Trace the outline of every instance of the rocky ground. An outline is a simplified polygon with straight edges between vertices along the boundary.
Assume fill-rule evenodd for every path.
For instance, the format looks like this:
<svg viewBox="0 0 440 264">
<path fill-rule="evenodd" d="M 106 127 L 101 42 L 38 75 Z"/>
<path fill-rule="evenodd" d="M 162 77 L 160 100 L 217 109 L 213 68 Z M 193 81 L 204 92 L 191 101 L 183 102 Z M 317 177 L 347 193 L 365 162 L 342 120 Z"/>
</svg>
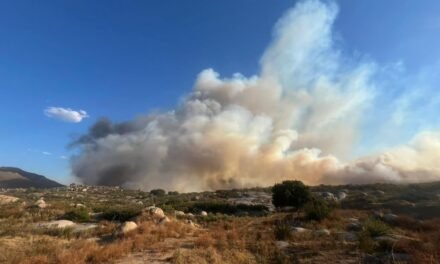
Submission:
<svg viewBox="0 0 440 264">
<path fill-rule="evenodd" d="M 208 263 L 440 263 L 440 183 L 403 186 L 387 185 L 339 186 L 319 186 L 311 188 L 313 193 L 336 207 L 327 218 L 319 221 L 307 220 L 303 212 L 294 212 L 289 208 L 274 209 L 269 188 L 258 188 L 243 190 L 223 190 L 212 192 L 179 194 L 175 192 L 165 193 L 158 191 L 147 192 L 117 188 L 75 185 L 63 188 L 47 189 L 10 189 L 0 190 L 0 252 L 0 263 Z"/>
</svg>

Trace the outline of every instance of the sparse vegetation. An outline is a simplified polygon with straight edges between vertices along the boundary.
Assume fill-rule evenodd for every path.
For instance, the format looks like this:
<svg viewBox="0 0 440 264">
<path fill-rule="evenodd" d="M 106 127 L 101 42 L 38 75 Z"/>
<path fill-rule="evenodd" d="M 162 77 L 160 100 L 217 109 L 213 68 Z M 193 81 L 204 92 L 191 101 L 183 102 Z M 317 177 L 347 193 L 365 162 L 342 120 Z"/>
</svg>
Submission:
<svg viewBox="0 0 440 264">
<path fill-rule="evenodd" d="M 156 196 L 146 192 L 116 188 L 87 188 L 79 187 L 74 190 L 59 189 L 49 190 L 8 190 L 1 193 L 19 198 L 18 202 L 0 205 L 0 263 L 65 263 L 69 264 L 92 263 L 130 263 L 135 252 L 162 254 L 163 258 L 174 263 L 333 263 L 342 259 L 357 263 L 365 254 L 385 263 L 393 254 L 407 260 L 398 263 L 439 263 L 440 223 L 432 211 L 440 209 L 439 200 L 430 185 L 422 185 L 417 190 L 423 198 L 407 205 L 400 199 L 409 187 L 381 185 L 366 186 L 320 186 L 307 188 L 308 202 L 295 207 L 300 210 L 294 213 L 286 211 L 271 211 L 272 196 L 269 189 L 225 190 L 215 192 L 170 194 L 161 196 Z M 429 204 L 431 210 L 422 211 L 419 218 L 401 214 L 387 225 L 386 214 L 394 211 L 387 206 L 397 201 L 404 207 L 418 208 Z M 330 202 L 317 198 L 321 192 L 339 193 L 342 189 L 348 194 L 347 198 L 336 202 L 341 205 L 336 207 Z M 161 223 L 159 218 L 152 217 L 145 208 L 155 204 L 160 206 L 170 219 Z M 64 228 L 44 228 L 39 225 L 62 219 L 74 221 L 75 225 Z M 135 221 L 138 227 L 125 235 L 118 232 L 123 221 Z M 365 200 L 358 209 L 359 196 L 368 198 L 369 193 L 376 193 L 374 188 L 382 189 L 384 193 Z M 47 207 L 42 209 L 32 206 L 40 197 L 46 201 Z M 207 211 L 207 215 L 201 215 L 200 211 Z M 432 199 L 427 201 L 430 194 Z"/>
</svg>

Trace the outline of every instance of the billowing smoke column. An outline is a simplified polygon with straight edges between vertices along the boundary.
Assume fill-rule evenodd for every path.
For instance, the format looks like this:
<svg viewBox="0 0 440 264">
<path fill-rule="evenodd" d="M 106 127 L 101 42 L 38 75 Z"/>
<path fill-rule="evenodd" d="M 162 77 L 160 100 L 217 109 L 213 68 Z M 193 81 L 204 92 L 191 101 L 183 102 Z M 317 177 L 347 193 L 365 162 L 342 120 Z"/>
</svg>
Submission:
<svg viewBox="0 0 440 264">
<path fill-rule="evenodd" d="M 86 184 L 113 185 L 147 189 L 156 188 L 184 191 L 212 190 L 222 188 L 264 186 L 286 179 L 299 179 L 308 184 L 329 183 L 358 183 L 382 181 L 420 181 L 440 179 L 440 167 L 436 161 L 440 159 L 440 135 L 433 133 L 420 134 L 411 144 L 390 150 L 386 153 L 346 163 L 358 138 L 359 125 L 374 97 L 375 87 L 373 80 L 376 66 L 370 63 L 359 63 L 342 56 L 332 40 L 332 27 L 338 8 L 333 4 L 324 4 L 318 1 L 306 1 L 298 4 L 284 15 L 275 27 L 274 39 L 261 58 L 261 74 L 247 78 L 237 73 L 230 78 L 222 78 L 212 69 L 203 70 L 197 77 L 193 90 L 174 111 L 151 114 L 128 122 L 115 124 L 105 119 L 98 121 L 89 132 L 73 143 L 80 148 L 80 154 L 72 159 L 73 173 Z"/>
</svg>

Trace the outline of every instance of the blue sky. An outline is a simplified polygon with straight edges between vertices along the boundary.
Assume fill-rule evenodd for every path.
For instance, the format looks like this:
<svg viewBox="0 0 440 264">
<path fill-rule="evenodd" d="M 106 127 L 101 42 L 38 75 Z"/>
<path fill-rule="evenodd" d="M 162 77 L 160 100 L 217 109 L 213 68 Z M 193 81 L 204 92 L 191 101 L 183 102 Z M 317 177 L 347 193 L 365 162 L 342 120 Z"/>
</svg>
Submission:
<svg viewBox="0 0 440 264">
<path fill-rule="evenodd" d="M 176 1 L 28 1 L 0 1 L 0 89 L 1 93 L 0 116 L 0 165 L 13 166 L 44 174 L 65 183 L 70 181 L 69 161 L 60 157 L 69 157 L 73 151 L 66 148 L 72 138 L 86 131 L 90 125 L 100 117 L 105 116 L 117 121 L 127 120 L 152 110 L 173 108 L 186 93 L 190 92 L 197 75 L 203 69 L 212 68 L 226 77 L 238 71 L 246 76 L 258 73 L 260 57 L 271 40 L 273 26 L 285 11 L 294 5 L 296 1 L 256 1 L 244 0 L 206 1 L 202 0 Z M 335 26 L 338 44 L 345 53 L 370 59 L 381 65 L 403 62 L 408 76 L 418 76 L 425 70 L 425 77 L 418 81 L 429 86 L 433 79 L 431 72 L 440 59 L 440 2 L 435 0 L 414 1 L 410 0 L 373 0 L 363 1 L 339 0 L 340 11 Z M 88 117 L 77 123 L 65 122 L 48 117 L 43 111 L 48 107 L 62 107 L 88 111 Z"/>
</svg>

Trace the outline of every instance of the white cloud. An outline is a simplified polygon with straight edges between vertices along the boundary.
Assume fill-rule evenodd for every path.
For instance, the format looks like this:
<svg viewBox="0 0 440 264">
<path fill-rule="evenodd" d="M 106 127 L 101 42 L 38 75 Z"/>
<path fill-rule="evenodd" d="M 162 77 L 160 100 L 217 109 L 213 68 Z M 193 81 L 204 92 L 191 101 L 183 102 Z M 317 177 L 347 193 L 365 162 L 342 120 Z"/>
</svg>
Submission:
<svg viewBox="0 0 440 264">
<path fill-rule="evenodd" d="M 42 152 L 43 155 L 48 155 L 46 156 L 52 155 L 52 153 L 45 151 Z"/>
<path fill-rule="evenodd" d="M 67 157 L 63 155 L 59 157 L 61 158 L 60 159 L 66 160 L 67 158 Z"/>
<path fill-rule="evenodd" d="M 51 118 L 53 118 L 68 122 L 77 123 L 81 122 L 83 119 L 89 117 L 89 116 L 86 111 L 82 110 L 78 110 L 78 111 L 68 108 L 58 107 L 49 107 L 44 110 L 45 115 Z"/>
</svg>

